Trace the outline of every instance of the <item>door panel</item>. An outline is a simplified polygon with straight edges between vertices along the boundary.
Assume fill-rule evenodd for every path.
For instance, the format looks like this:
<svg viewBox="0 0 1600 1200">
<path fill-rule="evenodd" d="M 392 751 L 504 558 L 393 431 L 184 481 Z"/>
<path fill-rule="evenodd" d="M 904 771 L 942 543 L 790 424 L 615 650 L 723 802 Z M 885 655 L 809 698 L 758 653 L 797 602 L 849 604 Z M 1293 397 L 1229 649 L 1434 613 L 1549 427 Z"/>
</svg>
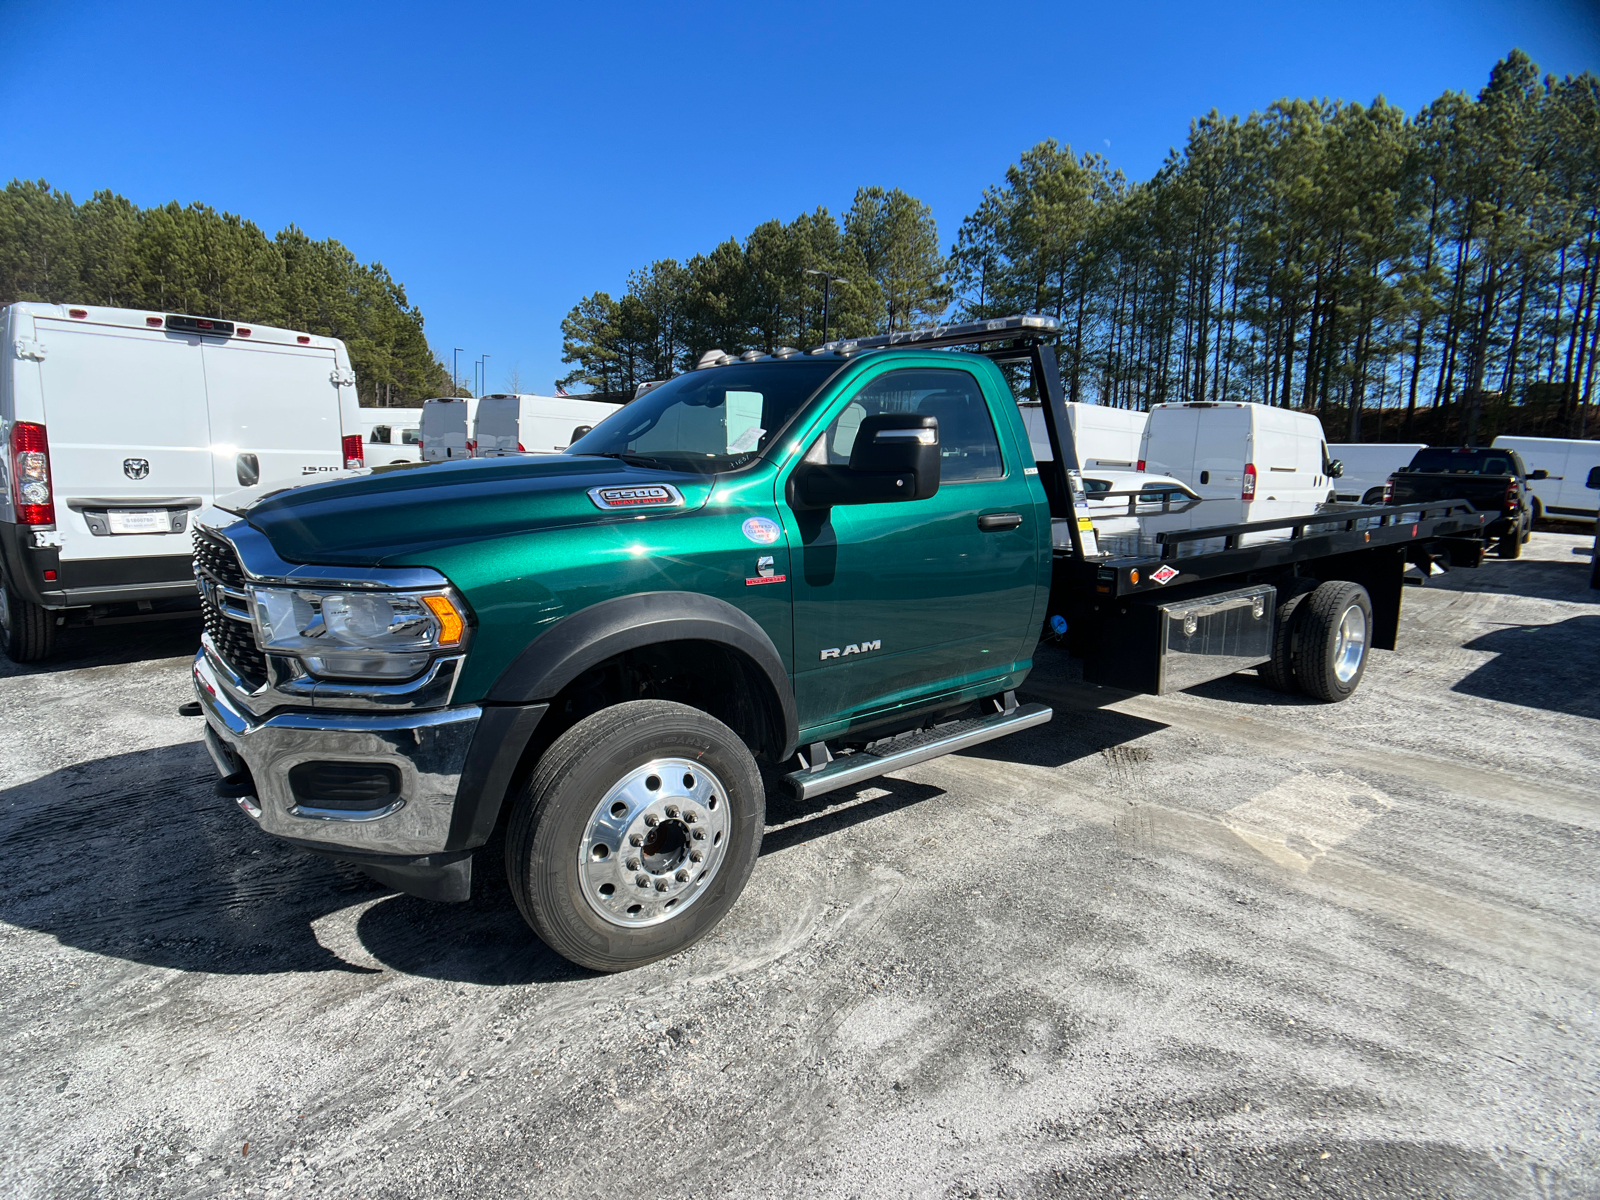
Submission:
<svg viewBox="0 0 1600 1200">
<path fill-rule="evenodd" d="M 69 507 L 74 499 L 211 498 L 213 494 L 209 430 L 199 339 L 160 330 L 115 329 L 39 319 L 36 333 L 48 350 L 40 369 L 58 527 L 63 537 L 62 560 L 132 557 L 187 553 L 188 536 L 160 533 L 93 537 L 84 514 Z"/>
<path fill-rule="evenodd" d="M 333 351 L 230 340 L 224 343 L 209 339 L 203 348 L 206 387 L 215 455 L 213 465 L 217 492 L 222 495 L 241 486 L 238 471 L 239 454 L 256 455 L 260 484 L 291 484 L 343 469 L 338 389 L 331 379 L 337 361 Z"/>
<path fill-rule="evenodd" d="M 904 369 L 876 377 L 836 409 L 835 419 L 807 457 L 843 465 L 863 416 L 886 411 L 927 411 L 941 418 L 941 469 L 951 477 L 930 500 L 839 506 L 820 512 L 796 512 L 781 504 L 792 552 L 795 688 L 802 729 L 862 717 L 1009 673 L 1031 623 L 1037 588 L 1038 518 L 1019 465 L 1002 462 L 991 414 L 975 378 L 965 371 Z M 979 515 L 1004 511 L 1023 518 L 1018 527 L 985 533 L 977 527 Z"/>
</svg>

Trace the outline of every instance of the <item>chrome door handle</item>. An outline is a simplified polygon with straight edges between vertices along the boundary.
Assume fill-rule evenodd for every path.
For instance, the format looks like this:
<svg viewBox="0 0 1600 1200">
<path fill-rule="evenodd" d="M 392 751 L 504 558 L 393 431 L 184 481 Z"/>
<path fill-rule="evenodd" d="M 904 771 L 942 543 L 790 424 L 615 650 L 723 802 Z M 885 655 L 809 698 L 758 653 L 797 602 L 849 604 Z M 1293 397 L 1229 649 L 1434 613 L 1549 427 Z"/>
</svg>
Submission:
<svg viewBox="0 0 1600 1200">
<path fill-rule="evenodd" d="M 1003 531 L 1018 528 L 1022 523 L 1023 517 L 1017 513 L 996 513 L 980 515 L 976 520 L 980 531 L 989 532 Z"/>
</svg>

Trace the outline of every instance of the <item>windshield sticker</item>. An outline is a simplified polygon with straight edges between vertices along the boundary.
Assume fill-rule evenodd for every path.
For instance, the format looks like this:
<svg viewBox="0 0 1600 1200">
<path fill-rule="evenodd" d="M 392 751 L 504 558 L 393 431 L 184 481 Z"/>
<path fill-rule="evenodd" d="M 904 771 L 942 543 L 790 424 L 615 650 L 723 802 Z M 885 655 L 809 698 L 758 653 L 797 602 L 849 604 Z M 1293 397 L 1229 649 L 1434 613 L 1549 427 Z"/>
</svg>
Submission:
<svg viewBox="0 0 1600 1200">
<path fill-rule="evenodd" d="M 752 542 L 763 545 L 768 545 L 777 542 L 782 535 L 781 527 L 774 521 L 761 517 L 752 517 L 742 522 L 742 533 Z"/>
<path fill-rule="evenodd" d="M 743 453 L 753 450 L 761 438 L 768 431 L 757 425 L 751 425 L 735 438 L 728 442 L 727 449 L 729 453 Z"/>
<path fill-rule="evenodd" d="M 589 489 L 587 494 L 597 507 L 604 510 L 616 510 L 655 507 L 681 507 L 684 503 L 683 498 L 675 487 L 665 484 L 599 487 Z"/>
</svg>

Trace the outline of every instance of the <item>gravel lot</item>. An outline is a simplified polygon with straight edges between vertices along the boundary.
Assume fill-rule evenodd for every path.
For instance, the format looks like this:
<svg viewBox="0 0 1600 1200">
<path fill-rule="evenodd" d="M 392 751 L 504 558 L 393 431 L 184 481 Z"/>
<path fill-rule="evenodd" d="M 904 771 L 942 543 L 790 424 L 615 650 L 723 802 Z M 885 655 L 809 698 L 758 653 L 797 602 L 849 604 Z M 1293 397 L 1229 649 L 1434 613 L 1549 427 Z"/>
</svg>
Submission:
<svg viewBox="0 0 1600 1200">
<path fill-rule="evenodd" d="M 198 721 L 177 717 L 198 627 L 185 621 L 72 632 L 45 670 L 0 664 L 6 735 L 0 748 L 0 1192 L 8 1196 L 1010 1196 L 1339 1196 L 1568 1197 L 1600 1195 L 1600 593 L 1587 590 L 1587 537 L 1539 532 L 1525 557 L 1408 589 L 1400 653 L 1375 655 L 1360 693 L 1343 706 L 1285 702 L 1245 674 L 1171 697 L 1137 697 L 1084 685 L 1058 650 L 1042 648 L 1028 694 L 1056 705 L 1051 725 L 910 770 L 822 809 L 772 801 L 765 849 L 746 896 L 717 934 L 682 956 L 624 976 L 594 976 L 555 959 L 522 924 L 493 870 L 470 906 L 440 907 L 388 892 L 356 871 L 276 846 L 214 795 Z"/>
</svg>

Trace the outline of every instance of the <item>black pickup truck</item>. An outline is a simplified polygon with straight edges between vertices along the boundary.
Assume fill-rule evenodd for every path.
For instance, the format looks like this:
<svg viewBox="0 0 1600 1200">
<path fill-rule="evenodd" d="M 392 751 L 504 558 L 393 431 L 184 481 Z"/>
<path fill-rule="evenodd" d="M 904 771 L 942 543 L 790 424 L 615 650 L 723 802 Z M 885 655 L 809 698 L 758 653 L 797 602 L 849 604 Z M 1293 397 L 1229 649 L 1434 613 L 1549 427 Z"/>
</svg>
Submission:
<svg viewBox="0 0 1600 1200">
<path fill-rule="evenodd" d="M 1392 475 L 1386 490 L 1386 504 L 1413 505 L 1449 498 L 1467 500 L 1477 512 L 1497 514 L 1485 528 L 1485 537 L 1495 539 L 1498 557 L 1516 559 L 1531 535 L 1532 511 L 1528 481 L 1546 478 L 1545 470 L 1529 471 L 1515 450 L 1477 447 L 1427 447 L 1418 451 L 1408 466 Z"/>
</svg>

